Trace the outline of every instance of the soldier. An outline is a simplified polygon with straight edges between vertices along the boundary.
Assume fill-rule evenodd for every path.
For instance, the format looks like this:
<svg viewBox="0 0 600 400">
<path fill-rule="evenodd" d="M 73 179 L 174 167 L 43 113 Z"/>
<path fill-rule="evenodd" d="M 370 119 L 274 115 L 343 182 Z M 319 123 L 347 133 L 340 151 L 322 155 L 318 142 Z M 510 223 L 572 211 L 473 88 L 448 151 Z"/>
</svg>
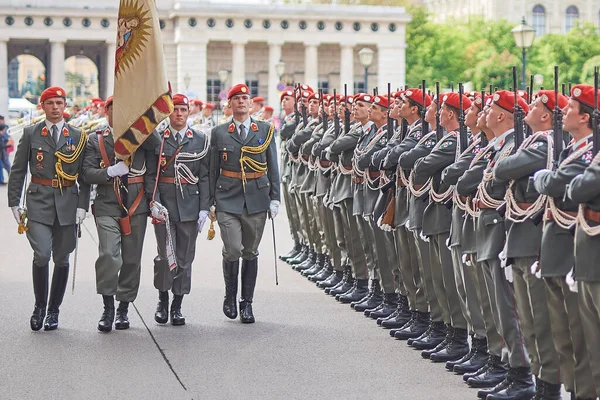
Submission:
<svg viewBox="0 0 600 400">
<path fill-rule="evenodd" d="M 228 101 L 225 101 L 222 106 L 222 116 L 220 122 L 219 120 L 219 124 L 225 123 L 232 115 L 232 112 L 231 107 Z"/>
<path fill-rule="evenodd" d="M 146 170 L 146 152 L 152 152 L 161 143 L 156 132 L 149 136 L 132 156 L 129 167 L 124 161 L 116 162 L 114 155 L 114 140 L 112 128 L 113 114 L 113 99 L 111 95 L 106 102 L 108 128 L 98 131 L 88 140 L 82 172 L 84 182 L 90 185 L 98 185 L 97 193 L 92 208 L 98 232 L 99 248 L 99 256 L 96 262 L 96 279 L 97 293 L 103 296 L 104 310 L 97 329 L 103 332 L 110 332 L 114 321 L 116 330 L 129 329 L 128 309 L 129 303 L 134 301 L 137 295 L 140 282 L 142 252 L 149 211 L 148 201 L 144 195 L 144 177 Z M 123 204 L 119 187 L 115 185 L 115 178 L 127 176 L 127 203 Z M 115 315 L 114 296 L 120 304 Z M 126 209 L 126 217 L 122 216 Z"/>
<path fill-rule="evenodd" d="M 257 96 L 251 99 L 252 103 L 251 101 L 250 114 L 255 118 L 262 118 L 262 111 L 264 107 L 265 101 L 264 97 Z"/>
<path fill-rule="evenodd" d="M 208 128 L 211 128 L 215 126 L 215 121 L 213 115 L 214 105 L 211 103 L 206 102 L 202 110 L 202 120 L 201 124 Z"/>
<path fill-rule="evenodd" d="M 189 101 L 190 110 L 188 120 L 187 122 L 189 126 L 193 126 L 202 123 L 202 115 L 201 111 L 202 111 L 203 102 L 197 99 L 193 99 Z"/>
<path fill-rule="evenodd" d="M 44 90 L 40 98 L 41 105 L 45 112 L 45 120 L 24 129 L 23 134 L 17 148 L 8 184 L 8 204 L 20 228 L 25 230 L 34 254 L 32 267 L 35 302 L 34 310 L 30 320 L 31 330 L 39 331 L 43 325 L 45 330 L 54 330 L 58 328 L 59 308 L 63 300 L 69 273 L 69 256 L 76 246 L 78 225 L 85 219 L 89 202 L 89 187 L 79 175 L 81 170 L 87 138 L 85 133 L 64 123 L 63 114 L 66 104 L 66 92 L 62 88 L 54 86 Z M 31 174 L 31 182 L 27 189 L 25 207 L 20 207 L 23 185 L 29 170 Z M 48 294 L 49 264 L 51 258 L 55 261 L 49 299 Z M 25 217 L 28 223 L 25 228 Z"/>
<path fill-rule="evenodd" d="M 250 115 L 250 100 L 248 87 L 243 84 L 237 84 L 229 91 L 228 96 L 233 112 L 233 119 L 228 123 L 217 126 L 212 131 L 210 184 L 211 202 L 216 204 L 216 214 L 223 242 L 223 268 L 226 293 L 222 310 L 228 318 L 234 319 L 238 316 L 236 300 L 240 257 L 242 258 L 241 282 L 242 286 L 239 310 L 241 323 L 255 323 L 252 307 L 253 297 L 258 270 L 258 249 L 268 213 L 273 220 L 278 212 L 280 201 L 280 188 L 276 146 L 273 126 L 253 119 Z"/>
<path fill-rule="evenodd" d="M 544 282 L 536 278 L 530 267 L 539 259 L 543 224 L 535 224 L 531 218 L 534 214 L 543 209 L 546 198 L 540 195 L 529 182 L 534 173 L 538 170 L 552 167 L 553 154 L 551 140 L 553 121 L 552 111 L 557 101 L 561 109 L 567 104 L 567 97 L 560 95 L 557 100 L 553 91 L 540 91 L 524 121 L 531 127 L 533 134 L 525 140 L 515 154 L 509 156 L 498 162 L 494 169 L 495 176 L 501 180 L 510 182 L 506 198 L 506 219 L 511 222 L 507 232 L 505 254 L 507 258 L 512 259 L 513 283 L 520 323 L 531 359 L 531 367 L 536 380 L 536 392 L 539 396 L 551 398 L 560 398 L 561 378 L 571 377 L 569 382 L 565 381 L 566 387 L 573 390 L 572 375 L 573 358 L 572 347 L 569 356 L 571 360 L 565 365 L 565 369 L 559 367 L 559 361 L 552 337 L 548 334 L 552 326 Z M 550 265 L 560 259 L 554 255 L 541 255 L 544 259 L 544 269 L 548 271 L 552 269 Z M 547 243 L 543 247 L 547 250 L 574 246 L 570 237 L 568 243 L 564 243 L 564 247 L 555 242 L 549 247 Z M 565 325 L 562 316 L 555 319 L 556 329 Z"/>
<path fill-rule="evenodd" d="M 159 133 L 161 137 L 161 143 L 147 158 L 147 166 L 145 189 L 155 226 L 158 254 L 154 260 L 154 284 L 159 293 L 159 300 L 154 320 L 161 325 L 167 323 L 170 315 L 171 325 L 185 325 L 185 318 L 181 312 L 181 306 L 184 295 L 189 294 L 191 289 L 191 271 L 196 249 L 196 239 L 209 214 L 210 201 L 209 182 L 209 159 L 210 141 L 206 135 L 191 128 L 187 123 L 189 108 L 188 98 L 180 93 L 173 96 L 174 110 L 169 118 L 169 127 Z M 169 289 L 174 294 L 169 313 Z"/>
<path fill-rule="evenodd" d="M 594 87 L 589 85 L 574 85 L 571 90 L 571 97 L 563 111 L 563 129 L 571 134 L 574 140 L 562 151 L 555 171 L 544 169 L 534 174 L 535 188 L 542 194 L 549 196 L 546 225 L 542 239 L 541 273 L 546 285 L 553 335 L 560 357 L 571 354 L 570 362 L 575 366 L 565 367 L 565 387 L 579 398 L 594 398 L 600 394 L 600 364 L 594 355 L 597 350 L 599 321 L 597 304 L 597 298 L 591 290 L 598 279 L 596 254 L 597 248 L 596 238 L 592 234 L 597 219 L 593 211 L 596 186 L 591 178 L 597 166 L 597 156 L 593 165 L 589 166 L 593 156 L 592 115 L 594 111 Z M 573 266 L 579 292 L 573 297 L 564 280 Z M 575 221 L 577 224 L 574 249 L 572 236 L 566 234 Z M 562 321 L 559 327 L 554 327 L 554 320 L 559 317 Z M 570 197 L 565 197 L 565 189 L 570 184 Z M 578 203 L 585 203 L 577 216 Z M 563 373 L 564 360 L 561 364 L 561 377 Z M 556 304 L 562 296 L 561 304 Z"/>
<path fill-rule="evenodd" d="M 263 111 L 263 115 L 262 116 L 265 121 L 269 123 L 272 123 L 274 110 L 273 107 L 269 106 L 265 106 Z"/>
</svg>

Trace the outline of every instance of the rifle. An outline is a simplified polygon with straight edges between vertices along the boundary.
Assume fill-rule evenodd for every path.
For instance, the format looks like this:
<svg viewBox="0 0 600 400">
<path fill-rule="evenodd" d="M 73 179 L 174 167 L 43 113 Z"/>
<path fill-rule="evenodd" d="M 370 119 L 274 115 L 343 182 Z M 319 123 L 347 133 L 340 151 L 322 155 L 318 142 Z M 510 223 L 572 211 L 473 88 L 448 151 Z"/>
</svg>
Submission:
<svg viewBox="0 0 600 400">
<path fill-rule="evenodd" d="M 563 149 L 564 143 L 563 139 L 562 122 L 563 117 L 562 112 L 558 104 L 559 94 L 558 84 L 559 74 L 559 67 L 554 65 L 554 84 L 555 106 L 553 112 L 553 136 L 554 142 L 553 146 L 554 154 L 554 164 L 555 170 L 558 166 L 558 162 L 560 154 Z M 563 91 L 565 87 L 563 83 Z"/>
<path fill-rule="evenodd" d="M 531 104 L 533 95 L 533 75 L 531 75 L 530 78 L 530 86 L 527 87 L 527 89 L 528 101 L 527 99 L 528 104 Z M 529 137 L 533 133 L 531 127 L 528 125 L 523 121 L 524 133 L 525 131 L 525 137 Z"/>
<path fill-rule="evenodd" d="M 300 84 L 298 84 L 295 89 L 295 100 L 294 105 L 295 121 L 295 125 L 298 126 L 299 124 L 300 117 L 300 113 L 298 107 L 298 101 L 301 101 L 301 95 Z"/>
<path fill-rule="evenodd" d="M 599 80 L 599 71 L 598 67 L 595 67 L 594 74 L 594 109 L 592 115 L 593 142 L 593 149 L 594 155 L 598 154 L 600 138 L 598 137 L 599 133 L 599 128 L 598 124 L 600 120 L 600 111 L 598 110 L 598 106 L 599 98 L 598 100 Z"/>
<path fill-rule="evenodd" d="M 425 120 L 426 112 L 426 81 L 422 80 L 422 99 L 421 118 L 421 122 L 422 130 L 423 134 L 429 132 L 429 128 L 428 124 Z"/>
<path fill-rule="evenodd" d="M 468 148 L 468 136 L 467 132 L 465 128 L 465 118 L 463 108 L 463 96 L 464 88 L 462 83 L 459 83 L 459 112 L 458 116 L 459 126 L 459 136 L 460 152 L 456 152 L 458 154 Z"/>
<path fill-rule="evenodd" d="M 520 146 L 523 140 L 523 111 L 518 103 L 517 80 L 516 66 L 513 66 L 512 72 L 513 74 L 513 91 L 515 99 L 514 100 L 514 146 L 512 152 L 513 155 Z"/>
<path fill-rule="evenodd" d="M 402 140 L 406 137 L 406 136 L 408 132 L 408 121 L 407 123 L 406 119 L 402 118 L 402 123 L 401 127 L 402 133 L 401 132 Z M 405 84 L 404 89 L 405 91 L 408 90 L 408 85 Z"/>
<path fill-rule="evenodd" d="M 347 134 L 350 130 L 350 113 L 351 115 L 350 109 L 350 105 L 348 101 L 347 88 L 347 84 L 344 84 L 344 99 L 345 103 L 344 118 L 344 129 Z"/>
<path fill-rule="evenodd" d="M 391 116 L 391 103 L 390 105 L 391 97 L 391 83 L 388 83 L 388 100 L 387 121 L 387 131 L 388 139 L 389 139 L 393 136 L 394 132 L 394 120 Z"/>
<path fill-rule="evenodd" d="M 328 117 L 327 113 L 325 109 L 324 98 L 323 94 L 322 89 L 319 90 L 320 94 L 320 100 L 322 112 L 321 113 L 321 118 L 322 122 L 323 132 L 326 132 L 328 128 Z"/>
<path fill-rule="evenodd" d="M 436 138 L 439 143 L 443 137 L 443 129 L 440 124 L 441 103 L 440 94 L 440 82 L 436 80 L 436 92 L 437 106 L 437 110 L 435 115 L 436 121 Z"/>
<path fill-rule="evenodd" d="M 488 145 L 488 140 L 484 132 L 482 131 L 481 130 L 480 137 L 480 143 L 482 148 Z M 481 108 L 483 112 L 483 110 L 485 106 L 485 90 L 483 87 L 481 92 L 482 106 Z"/>
<path fill-rule="evenodd" d="M 301 110 L 303 121 L 303 129 L 307 127 L 308 121 L 307 108 L 305 104 L 302 102 L 301 106 Z M 302 97 L 301 98 L 302 100 Z"/>
<path fill-rule="evenodd" d="M 566 90 L 566 84 L 563 83 L 562 86 L 562 94 L 566 96 L 567 95 Z"/>
<path fill-rule="evenodd" d="M 337 93 L 335 88 L 333 94 L 334 95 L 333 100 L 334 111 L 333 112 L 333 117 L 334 127 L 335 137 L 338 137 L 340 131 L 340 127 L 338 115 L 337 110 Z"/>
</svg>

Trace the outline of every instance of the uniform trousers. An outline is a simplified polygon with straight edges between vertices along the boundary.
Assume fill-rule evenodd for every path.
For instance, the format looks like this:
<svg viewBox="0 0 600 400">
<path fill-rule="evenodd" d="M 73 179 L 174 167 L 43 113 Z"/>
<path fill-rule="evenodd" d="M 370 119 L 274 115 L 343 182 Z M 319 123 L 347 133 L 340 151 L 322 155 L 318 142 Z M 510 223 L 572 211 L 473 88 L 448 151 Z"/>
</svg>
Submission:
<svg viewBox="0 0 600 400">
<path fill-rule="evenodd" d="M 421 274 L 419 270 L 418 250 L 412 232 L 407 230 L 404 225 L 397 226 L 394 232 L 398 257 L 398 261 L 393 264 L 393 270 L 394 275 L 401 275 L 403 284 L 407 295 L 410 309 L 414 311 L 424 312 L 428 312 L 428 306 L 424 288 L 422 286 Z"/>
<path fill-rule="evenodd" d="M 366 266 L 363 276 L 363 271 L 354 271 L 354 277 L 357 279 L 366 279 L 373 278 L 374 267 L 376 260 L 374 257 L 374 247 L 372 242 L 368 233 L 368 223 L 363 219 L 362 215 L 355 215 L 354 217 L 356 222 L 359 235 L 360 247 L 364 253 L 366 262 Z M 357 272 L 361 272 L 361 277 L 356 275 Z"/>
<path fill-rule="evenodd" d="M 325 250 L 324 254 L 328 255 L 333 265 L 339 268 L 341 264 L 341 251 L 337 244 L 333 211 L 324 205 L 323 202 L 324 196 L 315 197 L 316 201 L 316 206 L 319 213 L 317 218 L 320 220 L 324 235 Z"/>
<path fill-rule="evenodd" d="M 342 220 L 344 228 L 343 239 L 338 235 L 338 241 L 343 240 L 346 246 L 349 262 L 351 266 L 354 277 L 358 279 L 368 279 L 368 272 L 366 254 L 363 250 L 363 247 L 356 217 L 353 214 L 353 198 L 348 198 L 339 203 Z"/>
<path fill-rule="evenodd" d="M 513 287 L 519 316 L 519 320 L 521 328 L 530 357 L 532 373 L 540 379 L 553 384 L 561 384 L 558 358 L 551 335 L 547 335 L 551 328 L 548 305 L 544 283 L 541 279 L 537 279 L 530 271 L 531 265 L 536 261 L 538 257 L 519 257 L 514 259 L 513 269 Z"/>
<path fill-rule="evenodd" d="M 37 267 L 46 267 L 52 257 L 55 267 L 68 267 L 69 263 L 69 255 L 74 251 L 76 244 L 77 228 L 76 224 L 61 226 L 56 217 L 53 225 L 48 225 L 34 221 L 29 220 L 27 225 L 28 227 L 26 234 L 33 252 L 33 265 Z"/>
<path fill-rule="evenodd" d="M 580 299 L 577 293 L 572 292 L 565 281 L 565 277 L 548 277 L 543 279 L 545 287 L 552 335 L 558 358 L 560 369 L 560 378 L 567 391 L 575 393 L 578 398 L 592 398 L 596 396 L 596 391 L 590 363 L 590 353 L 587 347 L 582 324 Z"/>
<path fill-rule="evenodd" d="M 177 265 L 173 270 L 170 270 L 167 255 L 167 226 L 165 222 L 159 223 L 154 226 L 158 250 L 158 255 L 154 261 L 154 282 L 155 288 L 162 292 L 170 290 L 176 295 L 182 295 L 189 294 L 191 289 L 191 285 L 192 263 L 195 257 L 196 241 L 198 234 L 196 221 L 182 222 L 175 222 L 171 221 L 169 227 Z"/>
<path fill-rule="evenodd" d="M 314 233 L 318 238 L 319 245 L 318 243 L 317 253 L 320 254 L 329 255 L 330 249 L 327 236 L 328 232 L 327 224 L 327 220 L 324 216 L 322 197 L 317 197 L 312 193 L 308 195 L 308 199 L 311 203 L 312 209 L 312 216 L 310 220 Z"/>
<path fill-rule="evenodd" d="M 449 232 L 430 236 L 431 265 L 434 289 L 443 313 L 444 322 L 451 325 L 455 328 L 467 329 L 467 322 L 461 307 L 455 278 L 451 252 L 446 246 L 446 242 L 449 236 Z"/>
<path fill-rule="evenodd" d="M 338 249 L 339 253 L 339 259 L 332 259 L 334 270 L 337 271 L 343 271 L 344 266 L 349 264 L 348 251 L 344 233 L 344 219 L 341 208 L 339 205 L 333 207 L 333 210 L 331 210 L 331 214 L 333 221 L 333 232 L 334 246 Z"/>
<path fill-rule="evenodd" d="M 487 290 L 485 275 L 483 266 L 475 261 L 477 260 L 477 254 L 470 254 L 470 259 L 476 272 L 475 278 L 477 283 L 476 285 L 477 297 L 481 306 L 481 312 L 484 320 L 485 330 L 485 334 L 488 344 L 488 353 L 495 356 L 501 357 L 503 362 L 508 362 L 508 352 L 503 352 L 504 343 L 496 323 L 497 317 L 496 307 L 492 307 L 492 303 Z"/>
<path fill-rule="evenodd" d="M 116 301 L 132 302 L 136 299 L 140 283 L 142 251 L 148 218 L 146 214 L 139 214 L 130 216 L 131 234 L 122 236 L 118 217 L 104 216 L 95 217 L 98 234 L 99 256 L 95 264 L 97 293 L 101 295 L 116 296 Z"/>
<path fill-rule="evenodd" d="M 444 322 L 442 309 L 439 303 L 434 289 L 431 264 L 429 244 L 420 238 L 418 231 L 412 231 L 414 241 L 416 245 L 418 258 L 419 271 L 422 278 L 422 286 L 424 289 L 425 295 L 428 301 L 431 320 L 437 322 Z"/>
<path fill-rule="evenodd" d="M 390 273 L 392 277 L 395 293 L 405 296 L 407 295 L 407 292 L 403 282 L 403 278 L 399 266 L 399 258 L 396 246 L 394 232 L 392 231 L 383 231 L 385 242 L 385 247 L 387 252 L 388 258 L 388 264 L 390 269 Z"/>
<path fill-rule="evenodd" d="M 300 234 L 301 229 L 300 224 L 300 220 L 297 207 L 295 202 L 288 190 L 288 184 L 281 182 L 281 189 L 283 196 L 283 200 L 285 207 L 287 216 L 289 221 L 290 233 L 295 243 L 298 243 L 304 241 Z"/>
<path fill-rule="evenodd" d="M 460 245 L 451 246 L 451 251 L 455 280 L 458 293 L 458 299 L 460 303 L 461 309 L 469 327 L 469 330 L 473 333 L 475 338 L 481 339 L 486 336 L 485 326 L 481 309 L 481 305 L 477 295 L 477 281 L 475 267 L 465 265 L 462 261 L 462 251 Z"/>
<path fill-rule="evenodd" d="M 598 357 L 598 349 L 600 349 L 600 282 L 588 282 L 578 281 L 578 294 L 580 302 L 580 315 L 588 351 L 590 355 L 590 364 L 595 383 L 598 397 L 600 397 L 600 357 Z"/>
<path fill-rule="evenodd" d="M 295 187 L 294 191 L 292 196 L 295 202 L 295 207 L 298 213 L 299 219 L 301 236 L 303 236 L 304 244 L 308 246 L 312 249 L 314 245 L 310 232 L 308 221 L 309 216 L 307 215 L 308 213 L 304 199 L 303 195 L 299 191 L 299 187 Z"/>
<path fill-rule="evenodd" d="M 217 219 L 223 244 L 222 254 L 224 259 L 229 262 L 233 262 L 237 261 L 241 258 L 245 260 L 253 260 L 259 256 L 258 247 L 261 241 L 267 217 L 267 212 L 260 212 L 249 215 L 245 206 L 241 215 L 217 211 Z"/>
<path fill-rule="evenodd" d="M 316 207 L 316 202 L 314 196 L 310 193 L 302 193 L 301 195 L 303 198 L 303 203 L 305 210 L 305 217 L 310 239 L 313 246 L 313 250 L 319 254 L 323 254 L 323 235 L 321 231 L 320 233 L 318 222 L 317 224 L 318 214 Z"/>
<path fill-rule="evenodd" d="M 368 224 L 367 222 L 370 238 L 371 238 L 370 243 L 375 245 L 374 246 L 376 261 L 375 267 L 373 273 L 373 279 L 378 279 L 384 294 L 391 294 L 396 293 L 396 290 L 394 282 L 394 276 L 392 272 L 391 264 L 389 258 L 389 252 L 387 247 L 389 243 L 386 237 L 386 232 L 382 231 L 377 225 L 377 222 L 373 220 L 373 216 L 372 215 L 368 217 Z"/>
<path fill-rule="evenodd" d="M 521 367 L 530 367 L 530 359 L 526 347 L 524 338 L 522 334 L 512 284 L 507 281 L 499 258 L 481 261 L 487 293 L 489 298 L 496 326 L 508 350 L 508 360 L 510 367 L 514 368 Z"/>
</svg>

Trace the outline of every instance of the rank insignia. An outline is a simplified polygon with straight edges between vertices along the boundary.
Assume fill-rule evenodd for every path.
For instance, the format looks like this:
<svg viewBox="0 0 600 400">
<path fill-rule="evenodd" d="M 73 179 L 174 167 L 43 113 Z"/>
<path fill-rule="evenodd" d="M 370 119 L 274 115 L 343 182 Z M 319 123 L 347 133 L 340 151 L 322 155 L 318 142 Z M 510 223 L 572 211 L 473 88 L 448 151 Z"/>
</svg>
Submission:
<svg viewBox="0 0 600 400">
<path fill-rule="evenodd" d="M 38 163 L 41 163 L 43 161 L 44 155 L 43 157 L 43 153 L 42 151 L 38 151 L 36 157 L 36 161 L 37 159 Z"/>
<path fill-rule="evenodd" d="M 43 164 L 39 163 L 37 165 L 36 163 L 36 168 L 38 171 L 42 171 L 44 169 Z"/>
<path fill-rule="evenodd" d="M 227 162 L 228 160 L 228 153 L 226 152 L 222 152 L 222 158 L 224 162 Z"/>
<path fill-rule="evenodd" d="M 581 160 L 586 164 L 590 164 L 593 158 L 593 155 L 591 151 L 587 151 L 581 158 Z"/>
<path fill-rule="evenodd" d="M 69 131 L 67 127 L 65 127 L 67 126 L 63 127 L 63 136 L 68 137 L 69 137 Z"/>
<path fill-rule="evenodd" d="M 529 148 L 533 150 L 540 148 L 543 144 L 543 142 L 538 142 L 540 141 L 533 143 Z"/>
<path fill-rule="evenodd" d="M 445 142 L 441 144 L 440 148 L 442 148 L 442 149 L 450 147 L 452 144 L 452 142 L 450 141 L 445 141 Z"/>
<path fill-rule="evenodd" d="M 228 128 L 228 132 L 230 133 L 233 133 L 235 130 L 235 125 L 232 121 L 232 124 L 231 122 Z"/>
<path fill-rule="evenodd" d="M 258 126 L 257 124 L 253 122 L 252 124 L 251 122 L 251 130 L 254 131 L 258 131 Z"/>
<path fill-rule="evenodd" d="M 167 162 L 166 157 L 164 157 L 164 156 L 160 158 L 160 163 L 161 167 L 164 167 L 165 166 Z"/>
<path fill-rule="evenodd" d="M 377 143 L 381 145 L 385 145 L 384 146 L 387 144 L 388 140 L 387 136 L 383 135 L 385 136 L 383 136 L 379 139 Z"/>
<path fill-rule="evenodd" d="M 42 128 L 41 135 L 45 137 L 46 136 L 48 135 L 48 128 L 45 126 Z"/>
<path fill-rule="evenodd" d="M 265 139 L 263 138 L 258 138 L 258 142 L 261 146 L 265 141 Z"/>
<path fill-rule="evenodd" d="M 165 139 L 170 137 L 171 133 L 169 129 L 168 128 L 163 132 L 163 136 Z"/>
<path fill-rule="evenodd" d="M 186 131 L 186 135 L 188 138 L 192 138 L 193 136 L 193 131 L 189 129 Z"/>
</svg>

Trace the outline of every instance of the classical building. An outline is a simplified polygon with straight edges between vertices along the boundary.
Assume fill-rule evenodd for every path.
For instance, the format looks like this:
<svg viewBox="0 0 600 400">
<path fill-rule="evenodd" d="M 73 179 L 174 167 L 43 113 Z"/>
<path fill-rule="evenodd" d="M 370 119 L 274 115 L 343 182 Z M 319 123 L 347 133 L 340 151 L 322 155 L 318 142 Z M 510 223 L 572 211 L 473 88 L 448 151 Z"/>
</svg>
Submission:
<svg viewBox="0 0 600 400">
<path fill-rule="evenodd" d="M 600 27 L 600 1 L 596 0 L 423 0 L 423 3 L 431 13 L 433 20 L 437 22 L 452 20 L 466 20 L 472 16 L 479 16 L 489 20 L 505 19 L 516 24 L 520 22 L 523 16 L 526 18 L 527 23 L 536 28 L 536 32 L 538 36 L 548 33 L 566 33 L 572 28 L 577 20 L 589 22 Z"/>
<path fill-rule="evenodd" d="M 366 75 L 368 88 L 386 88 L 388 80 L 396 87 L 403 85 L 405 77 L 405 28 L 411 17 L 402 7 L 390 7 L 323 5 L 292 5 L 277 1 L 235 0 L 157 0 L 168 75 L 174 91 L 187 93 L 204 100 L 217 101 L 232 83 L 247 82 L 254 95 L 264 96 L 271 105 L 278 107 L 278 91 L 287 84 L 302 82 L 331 91 L 347 84 L 350 91 L 364 89 Z M 100 97 L 112 94 L 118 0 L 0 0 L 0 114 L 6 111 L 8 94 L 8 67 L 11 60 L 22 54 L 29 54 L 38 58 L 45 67 L 47 85 L 65 85 L 65 60 L 72 56 L 86 56 L 96 64 Z M 358 53 L 364 47 L 374 51 L 374 58 L 367 75 L 359 60 Z M 285 73 L 278 77 L 276 65 L 282 60 L 285 64 Z"/>
</svg>

